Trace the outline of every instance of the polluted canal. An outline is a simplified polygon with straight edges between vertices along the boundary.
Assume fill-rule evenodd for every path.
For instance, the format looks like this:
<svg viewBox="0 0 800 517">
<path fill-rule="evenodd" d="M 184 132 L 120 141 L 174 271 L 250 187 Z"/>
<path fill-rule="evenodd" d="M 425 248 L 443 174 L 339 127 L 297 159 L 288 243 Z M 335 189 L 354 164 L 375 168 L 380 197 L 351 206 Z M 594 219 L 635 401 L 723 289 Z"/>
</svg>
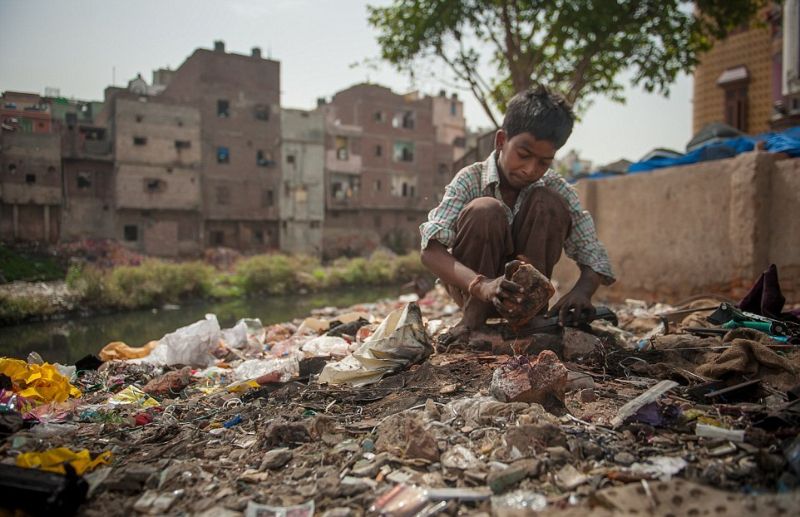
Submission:
<svg viewBox="0 0 800 517">
<path fill-rule="evenodd" d="M 490 331 L 466 342 L 445 338 L 461 315 L 440 285 L 421 299 L 411 295 L 348 307 L 309 309 L 305 315 L 270 325 L 251 318 L 222 324 L 216 315 L 203 316 L 143 347 L 108 345 L 69 365 L 0 358 L 0 433 L 0 470 L 5 506 L 34 514 L 255 516 L 441 515 L 791 515 L 800 507 L 800 388 L 798 384 L 800 323 L 781 306 L 735 305 L 716 297 L 673 306 L 631 300 L 597 313 L 601 318 L 579 328 L 562 328 L 535 321 L 514 336 Z"/>
<path fill-rule="evenodd" d="M 386 287 L 371 286 L 365 288 L 337 290 L 303 295 L 267 296 L 221 301 L 202 301 L 152 310 L 138 310 L 84 317 L 71 316 L 65 319 L 0 327 L 0 355 L 25 359 L 30 352 L 36 352 L 49 361 L 71 364 L 88 354 L 93 354 L 109 342 L 120 341 L 133 346 L 139 346 L 200 319 L 210 313 L 215 314 L 223 327 L 232 325 L 240 318 L 259 318 L 264 325 L 287 321 L 308 315 L 311 310 L 329 306 L 346 306 L 363 302 L 373 302 L 386 297 L 396 297 L 400 289 L 396 286 Z"/>
</svg>

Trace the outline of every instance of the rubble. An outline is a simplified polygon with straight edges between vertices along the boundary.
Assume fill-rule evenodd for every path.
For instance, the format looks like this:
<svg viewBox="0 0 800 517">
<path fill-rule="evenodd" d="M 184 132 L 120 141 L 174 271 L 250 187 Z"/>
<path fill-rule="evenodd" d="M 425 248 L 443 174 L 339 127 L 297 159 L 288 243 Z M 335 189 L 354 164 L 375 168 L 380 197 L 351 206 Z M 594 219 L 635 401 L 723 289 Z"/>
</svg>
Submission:
<svg viewBox="0 0 800 517">
<path fill-rule="evenodd" d="M 135 514 L 246 515 L 366 515 L 370 510 L 388 515 L 446 514 L 521 515 L 538 513 L 688 515 L 792 512 L 800 500 L 800 402 L 796 395 L 800 351 L 753 328 L 726 329 L 720 336 L 685 333 L 684 320 L 695 329 L 703 320 L 694 312 L 664 326 L 660 315 L 685 308 L 632 302 L 614 307 L 621 325 L 605 321 L 555 335 L 562 346 L 529 355 L 495 354 L 489 349 L 434 352 L 429 343 L 460 319 L 439 287 L 414 304 L 393 300 L 350 308 L 318 310 L 303 319 L 263 328 L 253 320 L 243 320 L 231 329 L 220 329 L 212 317 L 166 335 L 140 357 L 108 360 L 95 369 L 72 369 L 46 363 L 10 363 L 13 375 L 0 380 L 0 466 L 5 468 L 57 449 L 84 471 L 79 477 L 19 468 L 49 477 L 36 481 L 49 490 L 78 490 L 81 515 Z M 358 355 L 356 368 L 369 382 L 324 382 L 323 369 Z M 29 377 L 28 372 L 45 371 L 54 382 L 46 385 Z M 79 479 L 83 489 L 57 487 L 54 482 Z M 41 397 L 28 399 L 19 394 L 34 387 Z M 65 472 L 75 467 L 56 461 Z M 696 302 L 700 308 L 720 302 Z"/>
</svg>

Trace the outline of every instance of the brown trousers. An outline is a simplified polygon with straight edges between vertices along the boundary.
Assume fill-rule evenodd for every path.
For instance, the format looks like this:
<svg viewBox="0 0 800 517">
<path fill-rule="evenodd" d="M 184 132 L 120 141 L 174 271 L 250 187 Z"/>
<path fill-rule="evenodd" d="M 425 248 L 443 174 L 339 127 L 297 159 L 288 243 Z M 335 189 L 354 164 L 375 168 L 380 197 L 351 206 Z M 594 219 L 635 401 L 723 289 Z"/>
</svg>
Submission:
<svg viewBox="0 0 800 517">
<path fill-rule="evenodd" d="M 513 224 L 509 225 L 502 202 L 492 197 L 479 197 L 468 203 L 459 215 L 456 225 L 456 235 L 452 251 L 453 256 L 461 263 L 490 279 L 503 275 L 505 263 L 521 255 L 542 273 L 550 279 L 554 267 L 560 258 L 565 241 L 571 229 L 571 219 L 567 203 L 558 193 L 546 187 L 535 187 L 529 194 L 514 219 Z M 474 310 L 485 313 L 488 318 L 497 314 L 491 305 L 470 298 L 459 289 L 448 285 L 447 289 L 458 305 L 466 310 L 469 305 Z"/>
</svg>

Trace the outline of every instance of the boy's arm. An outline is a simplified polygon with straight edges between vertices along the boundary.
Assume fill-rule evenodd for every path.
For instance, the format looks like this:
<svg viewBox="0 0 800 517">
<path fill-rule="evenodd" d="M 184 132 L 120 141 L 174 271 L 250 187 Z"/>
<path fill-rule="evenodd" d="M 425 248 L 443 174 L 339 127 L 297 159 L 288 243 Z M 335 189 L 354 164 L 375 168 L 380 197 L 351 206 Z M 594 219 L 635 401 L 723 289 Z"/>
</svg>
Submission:
<svg viewBox="0 0 800 517">
<path fill-rule="evenodd" d="M 520 286 L 501 277 L 490 279 L 478 274 L 456 259 L 447 249 L 444 244 L 432 239 L 421 253 L 421 260 L 423 264 L 427 268 L 445 283 L 457 287 L 462 291 L 483 301 L 497 305 L 505 303 L 516 307 L 515 297 L 520 294 L 523 290 Z"/>
</svg>

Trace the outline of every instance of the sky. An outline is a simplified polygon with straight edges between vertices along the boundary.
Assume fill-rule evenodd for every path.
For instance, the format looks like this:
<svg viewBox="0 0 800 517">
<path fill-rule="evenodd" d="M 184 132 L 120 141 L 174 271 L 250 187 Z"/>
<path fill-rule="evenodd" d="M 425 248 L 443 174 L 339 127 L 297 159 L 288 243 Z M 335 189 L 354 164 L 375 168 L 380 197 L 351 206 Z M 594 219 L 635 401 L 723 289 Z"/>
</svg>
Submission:
<svg viewBox="0 0 800 517">
<path fill-rule="evenodd" d="M 366 5 L 387 5 L 390 0 L 163 0 L 0 0 L 0 91 L 8 90 L 43 93 L 46 87 L 58 87 L 62 96 L 84 100 L 102 100 L 104 88 L 112 83 L 122 87 L 139 72 L 150 82 L 152 70 L 163 67 L 177 68 L 196 48 L 212 48 L 215 40 L 224 40 L 228 52 L 249 54 L 252 47 L 261 47 L 263 56 L 281 61 L 281 106 L 312 109 L 318 97 L 327 97 L 354 84 L 367 81 L 388 86 L 400 94 L 413 90 L 432 95 L 444 87 L 452 93 L 451 82 L 444 86 L 438 79 L 448 76 L 446 69 L 433 66 L 430 72 L 414 81 L 380 61 L 376 33 L 368 24 Z M 670 99 L 628 87 L 624 106 L 598 97 L 576 125 L 573 134 L 557 157 L 572 149 L 598 165 L 624 158 L 635 161 L 657 146 L 683 151 L 691 136 L 691 77 L 683 76 L 672 86 Z M 489 119 L 468 91 L 458 92 L 464 103 L 467 123 L 470 128 L 489 127 Z"/>
</svg>

